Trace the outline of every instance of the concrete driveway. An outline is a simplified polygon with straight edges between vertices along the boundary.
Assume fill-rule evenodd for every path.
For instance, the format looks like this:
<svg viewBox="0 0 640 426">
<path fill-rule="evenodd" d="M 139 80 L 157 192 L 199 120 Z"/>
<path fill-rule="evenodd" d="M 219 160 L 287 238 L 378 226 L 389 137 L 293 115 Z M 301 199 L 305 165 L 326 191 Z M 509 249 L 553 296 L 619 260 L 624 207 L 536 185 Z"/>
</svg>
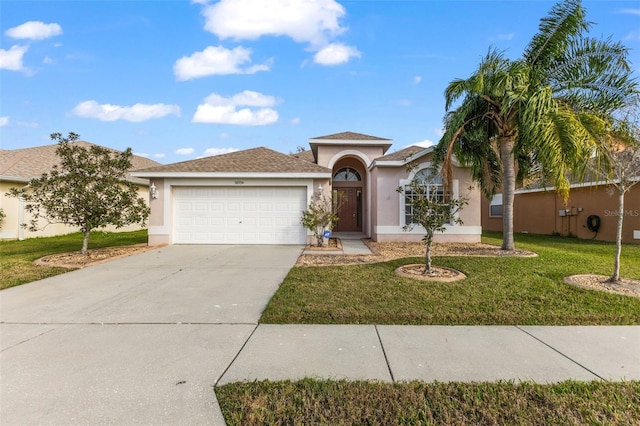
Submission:
<svg viewBox="0 0 640 426">
<path fill-rule="evenodd" d="M 224 424 L 213 390 L 214 385 L 254 331 L 261 312 L 300 254 L 303 247 L 293 246 L 169 246 L 163 248 L 61 275 L 0 292 L 0 424 L 120 424 Z"/>
</svg>

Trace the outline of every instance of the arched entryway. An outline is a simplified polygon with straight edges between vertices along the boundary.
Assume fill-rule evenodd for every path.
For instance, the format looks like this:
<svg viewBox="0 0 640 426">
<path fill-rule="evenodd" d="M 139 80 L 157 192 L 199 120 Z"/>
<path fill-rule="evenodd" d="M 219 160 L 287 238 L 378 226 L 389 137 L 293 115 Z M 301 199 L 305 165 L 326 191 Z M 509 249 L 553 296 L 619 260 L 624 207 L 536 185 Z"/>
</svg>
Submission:
<svg viewBox="0 0 640 426">
<path fill-rule="evenodd" d="M 338 201 L 338 215 L 339 219 L 334 231 L 337 232 L 362 232 L 365 228 L 364 222 L 366 217 L 365 213 L 366 181 L 366 168 L 358 159 L 351 157 L 340 159 L 333 167 L 332 183 L 332 187 L 334 194 L 334 199 Z"/>
</svg>

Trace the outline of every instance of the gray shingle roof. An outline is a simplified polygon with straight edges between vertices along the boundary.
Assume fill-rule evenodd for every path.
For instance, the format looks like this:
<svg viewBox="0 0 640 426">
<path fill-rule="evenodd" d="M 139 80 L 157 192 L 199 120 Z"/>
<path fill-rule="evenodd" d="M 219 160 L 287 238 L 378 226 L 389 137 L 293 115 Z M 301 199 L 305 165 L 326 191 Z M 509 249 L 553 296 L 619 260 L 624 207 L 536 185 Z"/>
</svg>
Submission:
<svg viewBox="0 0 640 426">
<path fill-rule="evenodd" d="M 306 151 L 297 152 L 290 155 L 294 157 L 305 161 L 316 163 L 316 161 L 312 151 L 310 150 L 304 150 Z"/>
<path fill-rule="evenodd" d="M 176 163 L 141 170 L 137 172 L 152 173 L 191 173 L 195 172 L 206 173 L 330 173 L 330 169 L 318 165 L 310 162 L 263 147 L 259 147 L 240 151 Z"/>
<path fill-rule="evenodd" d="M 415 154 L 425 150 L 427 148 L 413 145 L 415 146 L 410 146 L 398 151 L 383 156 L 376 159 L 377 162 L 382 161 L 404 161 L 409 157 Z"/>
<path fill-rule="evenodd" d="M 59 164 L 59 159 L 55 152 L 58 144 L 52 144 L 43 146 L 11 150 L 0 150 L 0 177 L 26 181 L 39 176 L 46 172 L 50 171 L 54 165 Z M 132 166 L 131 170 L 142 168 L 148 168 L 161 164 L 150 159 L 134 155 L 132 158 Z M 148 183 L 147 179 L 133 178 L 128 172 L 127 179 L 137 183 L 146 184 Z M 85 147 L 96 145 L 85 141 L 78 141 L 73 144 Z M 104 147 L 116 153 L 122 152 L 110 148 Z"/>
<path fill-rule="evenodd" d="M 389 141 L 390 139 L 367 135 L 348 131 L 347 132 L 343 132 L 330 135 L 323 136 L 312 138 L 310 139 L 340 140 L 370 140 L 385 141 Z"/>
</svg>

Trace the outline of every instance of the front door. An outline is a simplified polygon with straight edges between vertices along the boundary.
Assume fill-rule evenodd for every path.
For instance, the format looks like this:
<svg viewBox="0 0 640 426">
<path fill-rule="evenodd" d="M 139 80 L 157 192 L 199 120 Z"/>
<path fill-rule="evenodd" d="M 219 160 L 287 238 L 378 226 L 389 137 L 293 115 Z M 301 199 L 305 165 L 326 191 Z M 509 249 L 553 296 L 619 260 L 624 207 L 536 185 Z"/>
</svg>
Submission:
<svg viewBox="0 0 640 426">
<path fill-rule="evenodd" d="M 334 231 L 339 232 L 362 232 L 362 218 L 361 197 L 362 191 L 361 187 L 347 187 L 345 188 L 337 188 L 335 189 L 338 194 L 338 203 L 339 201 L 338 216 L 339 219 Z"/>
</svg>

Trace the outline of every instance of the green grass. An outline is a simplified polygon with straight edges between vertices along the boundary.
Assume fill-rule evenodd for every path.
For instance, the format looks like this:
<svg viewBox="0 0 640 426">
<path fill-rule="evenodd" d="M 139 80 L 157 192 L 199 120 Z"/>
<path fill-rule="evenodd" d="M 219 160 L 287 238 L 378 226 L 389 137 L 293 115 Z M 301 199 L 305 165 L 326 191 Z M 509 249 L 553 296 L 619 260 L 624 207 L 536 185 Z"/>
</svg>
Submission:
<svg viewBox="0 0 640 426">
<path fill-rule="evenodd" d="M 261 319 L 262 323 L 351 324 L 532 325 L 605 325 L 640 324 L 640 299 L 631 297 L 580 288 L 563 283 L 563 277 L 576 274 L 593 274 L 611 275 L 615 244 L 561 237 L 533 235 L 517 235 L 515 247 L 536 252 L 539 257 L 527 258 L 436 257 L 433 264 L 461 270 L 469 277 L 465 280 L 449 283 L 424 282 L 398 276 L 393 271 L 403 264 L 424 262 L 422 258 L 407 258 L 376 264 L 329 267 L 296 267 L 292 269 L 265 310 Z M 625 245 L 623 249 L 621 276 L 640 280 L 640 245 Z M 501 243 L 501 234 L 489 234 L 483 237 L 484 242 L 496 244 Z"/>
<path fill-rule="evenodd" d="M 81 250 L 83 237 L 80 232 L 60 236 L 39 238 L 32 238 L 21 241 L 16 240 L 6 241 L 0 241 L 0 290 L 56 275 L 69 271 L 69 269 L 34 265 L 33 261 L 42 257 L 54 254 L 77 251 Z M 89 241 L 89 249 L 136 244 L 147 242 L 147 234 L 146 230 L 129 232 L 115 233 L 93 232 Z"/>
<path fill-rule="evenodd" d="M 216 395 L 228 426 L 241 425 L 415 425 L 469 424 L 502 425 L 577 425 L 590 424 L 627 425 L 637 424 L 640 417 L 640 382 L 580 382 L 568 381 L 551 385 L 506 382 L 488 383 L 429 383 L 414 382 L 395 384 L 366 382 L 324 381 L 306 379 L 299 381 L 233 383 L 216 388 Z"/>
</svg>

